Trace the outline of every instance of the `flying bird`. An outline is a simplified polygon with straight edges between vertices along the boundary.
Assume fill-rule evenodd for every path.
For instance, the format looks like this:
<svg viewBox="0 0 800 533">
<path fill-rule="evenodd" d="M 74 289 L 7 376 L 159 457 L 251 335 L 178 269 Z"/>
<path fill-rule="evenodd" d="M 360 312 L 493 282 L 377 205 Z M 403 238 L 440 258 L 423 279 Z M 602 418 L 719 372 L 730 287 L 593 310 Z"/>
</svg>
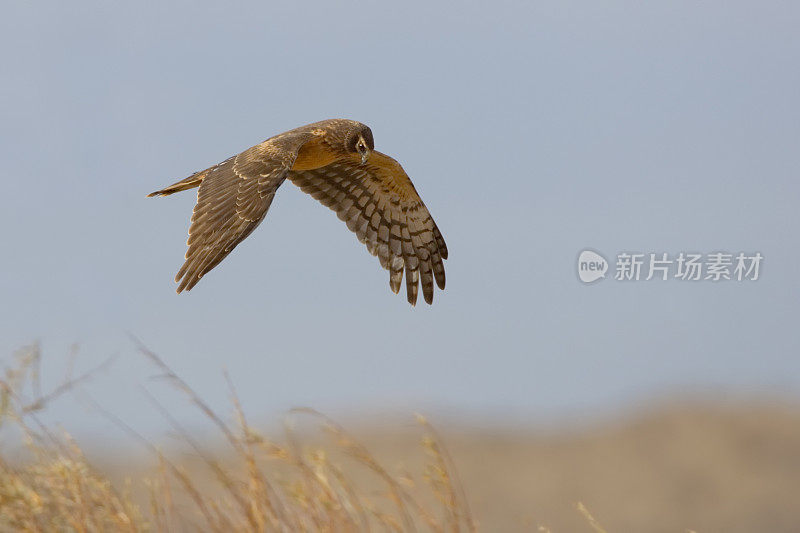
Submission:
<svg viewBox="0 0 800 533">
<path fill-rule="evenodd" d="M 190 290 L 258 226 L 264 218 L 278 188 L 287 178 L 301 189 L 334 211 L 388 272 L 391 291 L 398 293 L 405 273 L 408 303 L 416 305 L 419 283 L 426 303 L 433 303 L 434 280 L 441 290 L 445 287 L 444 259 L 448 256 L 446 244 L 438 228 L 411 181 L 399 163 L 392 158 L 374 149 L 373 135 L 369 127 L 356 121 L 341 119 L 330 119 L 303 126 L 272 137 L 222 162 L 148 195 L 163 196 L 198 187 L 197 200 L 191 219 L 184 263 L 175 277 L 178 293 Z"/>
</svg>

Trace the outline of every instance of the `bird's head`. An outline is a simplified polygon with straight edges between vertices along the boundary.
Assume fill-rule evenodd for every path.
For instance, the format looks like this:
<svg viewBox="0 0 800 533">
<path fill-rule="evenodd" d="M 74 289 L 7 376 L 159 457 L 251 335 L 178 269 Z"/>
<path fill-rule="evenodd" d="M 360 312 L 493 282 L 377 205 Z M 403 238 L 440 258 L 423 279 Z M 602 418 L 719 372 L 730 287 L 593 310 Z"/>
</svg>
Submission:
<svg viewBox="0 0 800 533">
<path fill-rule="evenodd" d="M 374 148 L 374 142 L 372 133 L 369 127 L 362 124 L 359 124 L 351 133 L 347 138 L 346 147 L 347 152 L 356 153 L 361 157 L 361 164 L 365 164 L 368 159 L 371 152 Z"/>
</svg>

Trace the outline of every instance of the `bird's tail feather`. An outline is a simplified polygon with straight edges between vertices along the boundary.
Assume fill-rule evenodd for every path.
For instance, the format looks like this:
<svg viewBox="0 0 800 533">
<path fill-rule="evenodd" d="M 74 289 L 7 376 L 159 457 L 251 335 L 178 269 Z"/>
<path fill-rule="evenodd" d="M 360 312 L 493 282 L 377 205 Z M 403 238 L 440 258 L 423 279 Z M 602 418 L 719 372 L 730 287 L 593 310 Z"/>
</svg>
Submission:
<svg viewBox="0 0 800 533">
<path fill-rule="evenodd" d="M 207 170 L 197 172 L 186 178 L 160 190 L 151 193 L 147 195 L 149 197 L 170 195 L 174 193 L 198 187 L 206 176 Z"/>
</svg>

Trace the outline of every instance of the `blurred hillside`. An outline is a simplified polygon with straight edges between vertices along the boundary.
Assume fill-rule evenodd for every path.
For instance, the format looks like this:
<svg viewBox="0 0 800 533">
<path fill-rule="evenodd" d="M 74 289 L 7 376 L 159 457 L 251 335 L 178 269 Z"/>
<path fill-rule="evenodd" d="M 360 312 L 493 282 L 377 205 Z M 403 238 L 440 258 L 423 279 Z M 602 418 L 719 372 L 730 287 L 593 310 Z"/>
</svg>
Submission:
<svg viewBox="0 0 800 533">
<path fill-rule="evenodd" d="M 553 532 L 592 532 L 586 518 L 576 511 L 575 502 L 583 502 L 607 532 L 639 532 L 794 532 L 800 524 L 800 407 L 761 402 L 732 405 L 716 405 L 708 403 L 665 405 L 621 420 L 599 422 L 592 427 L 548 431 L 482 430 L 477 427 L 439 429 L 452 456 L 481 532 L 534 531 L 543 525 Z M 420 449 L 420 431 L 406 423 L 407 430 L 389 430 L 383 422 L 378 426 L 363 425 L 352 432 L 390 472 L 417 471 L 427 459 Z M 105 457 L 100 465 L 118 482 L 131 475 L 131 464 Z M 182 454 L 184 466 L 191 471 L 200 465 L 194 454 Z"/>
<path fill-rule="evenodd" d="M 487 531 L 523 531 L 530 524 L 544 524 L 555 532 L 590 531 L 584 519 L 574 511 L 573 502 L 582 501 L 608 532 L 683 532 L 689 529 L 701 532 L 791 532 L 800 528 L 800 409 L 753 404 L 734 408 L 697 405 L 664 408 L 634 418 L 580 432 L 548 435 L 501 433 L 486 435 L 475 433 L 448 434 L 446 440 L 453 453 L 476 514 Z"/>
</svg>

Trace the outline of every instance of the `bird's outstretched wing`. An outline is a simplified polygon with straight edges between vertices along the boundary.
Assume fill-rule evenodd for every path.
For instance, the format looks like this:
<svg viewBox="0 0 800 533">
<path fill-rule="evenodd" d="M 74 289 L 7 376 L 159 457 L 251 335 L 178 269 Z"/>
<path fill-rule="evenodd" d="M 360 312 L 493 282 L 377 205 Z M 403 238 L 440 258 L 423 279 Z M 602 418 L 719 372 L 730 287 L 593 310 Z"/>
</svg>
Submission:
<svg viewBox="0 0 800 533">
<path fill-rule="evenodd" d="M 218 264 L 243 240 L 258 226 L 265 216 L 277 189 L 285 179 L 297 156 L 298 150 L 308 139 L 310 135 L 296 134 L 287 134 L 270 139 L 243 152 L 209 169 L 198 190 L 197 201 L 192 214 L 185 261 L 174 279 L 179 285 L 176 291 L 190 290 L 208 272 Z"/>
<path fill-rule="evenodd" d="M 430 304 L 433 300 L 434 278 L 440 290 L 445 288 L 445 274 L 443 261 L 448 255 L 446 244 L 433 219 L 401 165 L 391 157 L 373 150 L 368 161 L 362 165 L 358 156 L 338 161 L 318 169 L 289 172 L 288 177 L 293 183 L 336 212 L 372 254 L 378 257 L 382 266 L 390 272 L 390 287 L 395 293 L 399 291 L 405 269 L 408 302 L 414 305 L 417 299 L 418 284 L 420 280 L 425 301 Z"/>
</svg>

